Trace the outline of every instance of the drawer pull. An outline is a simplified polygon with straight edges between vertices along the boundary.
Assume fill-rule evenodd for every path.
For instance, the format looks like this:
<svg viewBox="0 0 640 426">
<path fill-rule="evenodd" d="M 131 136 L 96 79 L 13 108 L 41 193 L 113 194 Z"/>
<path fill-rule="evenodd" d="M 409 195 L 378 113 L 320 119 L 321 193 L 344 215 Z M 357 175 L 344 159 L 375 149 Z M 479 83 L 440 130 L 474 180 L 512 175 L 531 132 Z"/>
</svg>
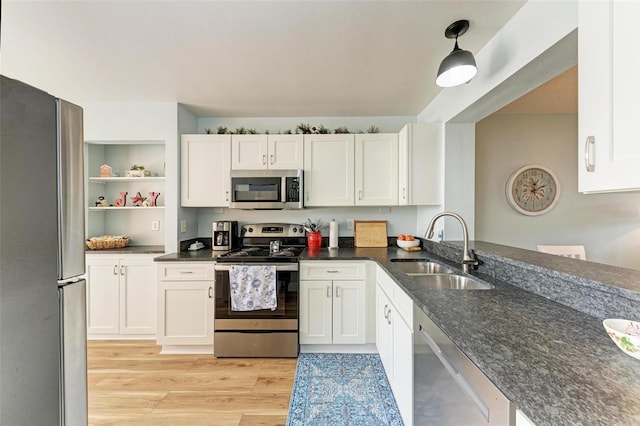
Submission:
<svg viewBox="0 0 640 426">
<path fill-rule="evenodd" d="M 332 290 L 331 286 L 327 286 L 327 298 L 331 298 L 332 296 Z"/>
<path fill-rule="evenodd" d="M 193 271 L 180 271 L 180 274 L 193 274 Z"/>
<path fill-rule="evenodd" d="M 210 286 L 208 289 L 208 297 L 211 299 L 213 296 L 213 288 Z"/>
<path fill-rule="evenodd" d="M 335 270 L 328 270 L 325 272 L 330 273 L 338 273 L 341 271 Z"/>
<path fill-rule="evenodd" d="M 585 167 L 587 172 L 594 172 L 595 168 L 595 136 L 588 136 L 585 143 Z"/>
<path fill-rule="evenodd" d="M 118 272 L 118 265 L 116 265 L 118 264 L 114 265 L 113 270 L 113 275 L 117 275 L 118 274 L 117 270 Z"/>
<path fill-rule="evenodd" d="M 340 297 L 340 287 L 338 286 L 336 286 L 336 298 Z"/>
<path fill-rule="evenodd" d="M 125 275 L 125 269 L 124 265 L 121 265 L 120 268 L 120 275 L 123 276 Z"/>
</svg>

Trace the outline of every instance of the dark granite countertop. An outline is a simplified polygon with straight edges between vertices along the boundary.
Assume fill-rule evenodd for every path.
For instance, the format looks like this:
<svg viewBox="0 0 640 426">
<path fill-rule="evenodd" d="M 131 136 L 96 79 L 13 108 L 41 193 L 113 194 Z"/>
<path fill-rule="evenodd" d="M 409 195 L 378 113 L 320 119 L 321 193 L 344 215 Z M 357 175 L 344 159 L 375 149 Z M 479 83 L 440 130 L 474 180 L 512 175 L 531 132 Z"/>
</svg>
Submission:
<svg viewBox="0 0 640 426">
<path fill-rule="evenodd" d="M 98 250 L 92 250 L 87 248 L 86 251 L 87 254 L 155 254 L 164 253 L 164 245 L 145 245 L 143 246 L 127 246 L 123 248 L 112 249 Z"/>
<path fill-rule="evenodd" d="M 518 408 L 537 425 L 640 425 L 640 362 L 619 350 L 604 331 L 601 319 L 532 292 L 506 282 L 495 277 L 500 275 L 482 267 L 472 275 L 495 285 L 494 289 L 486 291 L 439 290 L 418 288 L 411 278 L 398 269 L 390 259 L 395 257 L 414 258 L 430 258 L 460 269 L 458 264 L 427 251 L 410 252 L 391 248 L 355 248 L 323 249 L 303 252 L 300 260 L 374 260 L 386 270 L 414 301 Z M 473 246 L 479 258 L 489 264 L 499 258 L 503 261 L 504 274 L 522 274 L 523 269 L 509 270 L 511 266 L 522 262 L 522 268 L 538 269 L 536 273 L 546 272 L 545 276 L 552 284 L 573 274 L 575 280 L 589 279 L 585 286 L 594 286 L 594 292 L 602 292 L 592 280 L 605 282 L 612 277 L 622 284 L 606 294 L 624 293 L 624 298 L 632 303 L 640 299 L 640 281 L 634 281 L 640 272 L 578 261 L 488 243 L 474 242 Z M 640 318 L 640 302 L 631 307 L 634 319 Z"/>
<path fill-rule="evenodd" d="M 223 251 L 214 251 L 210 248 L 205 247 L 199 250 L 194 251 L 190 251 L 186 250 L 184 251 L 171 253 L 161 256 L 154 258 L 154 261 L 161 262 L 168 262 L 191 261 L 215 261 L 218 255 L 226 253 Z"/>
</svg>

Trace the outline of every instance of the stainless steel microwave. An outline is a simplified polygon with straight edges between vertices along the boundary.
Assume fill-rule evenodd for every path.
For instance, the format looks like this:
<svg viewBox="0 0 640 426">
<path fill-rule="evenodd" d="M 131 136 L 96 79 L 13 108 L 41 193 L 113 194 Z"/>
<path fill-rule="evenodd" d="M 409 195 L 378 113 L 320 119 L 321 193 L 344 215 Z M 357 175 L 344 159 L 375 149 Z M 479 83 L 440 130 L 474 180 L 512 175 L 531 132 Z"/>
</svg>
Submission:
<svg viewBox="0 0 640 426">
<path fill-rule="evenodd" d="M 303 170 L 231 170 L 231 198 L 230 207 L 238 209 L 268 209 L 272 210 L 283 209 L 303 209 Z"/>
</svg>

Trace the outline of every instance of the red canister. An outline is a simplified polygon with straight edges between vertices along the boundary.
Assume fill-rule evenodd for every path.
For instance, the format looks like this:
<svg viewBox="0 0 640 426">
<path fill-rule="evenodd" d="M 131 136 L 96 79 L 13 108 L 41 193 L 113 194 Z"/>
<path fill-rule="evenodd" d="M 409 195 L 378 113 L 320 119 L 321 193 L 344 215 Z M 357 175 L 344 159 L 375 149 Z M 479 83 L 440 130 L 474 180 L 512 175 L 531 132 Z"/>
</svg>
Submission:
<svg viewBox="0 0 640 426">
<path fill-rule="evenodd" d="M 315 232 L 308 232 L 307 237 L 307 244 L 309 248 L 321 248 L 322 244 L 322 237 L 321 232 L 317 231 Z"/>
</svg>

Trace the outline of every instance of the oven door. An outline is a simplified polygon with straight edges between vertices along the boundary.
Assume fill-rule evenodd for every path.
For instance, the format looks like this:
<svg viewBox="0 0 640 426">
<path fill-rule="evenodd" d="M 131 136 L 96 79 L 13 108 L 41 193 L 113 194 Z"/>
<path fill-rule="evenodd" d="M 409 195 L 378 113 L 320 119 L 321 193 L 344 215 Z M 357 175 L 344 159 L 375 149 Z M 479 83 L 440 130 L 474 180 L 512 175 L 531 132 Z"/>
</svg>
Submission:
<svg viewBox="0 0 640 426">
<path fill-rule="evenodd" d="M 277 305 L 275 309 L 263 309 L 251 311 L 234 311 L 231 307 L 231 296 L 229 274 L 230 264 L 216 264 L 215 269 L 215 330 L 247 328 L 255 329 L 257 324 L 263 324 L 258 328 L 267 329 L 279 329 L 285 324 L 275 325 L 284 320 L 290 320 L 297 330 L 299 274 L 297 263 L 285 263 L 276 265 L 276 277 Z M 244 319 L 249 326 L 243 326 L 244 321 L 237 321 Z M 275 323 L 271 320 L 279 321 Z"/>
</svg>

